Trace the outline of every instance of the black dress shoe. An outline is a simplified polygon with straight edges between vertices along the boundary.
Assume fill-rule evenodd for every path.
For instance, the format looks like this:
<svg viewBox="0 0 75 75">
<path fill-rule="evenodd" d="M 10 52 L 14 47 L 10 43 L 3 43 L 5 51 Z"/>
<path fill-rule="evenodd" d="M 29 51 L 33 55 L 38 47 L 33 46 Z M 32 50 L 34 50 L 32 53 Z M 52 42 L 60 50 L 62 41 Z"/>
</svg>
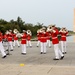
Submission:
<svg viewBox="0 0 75 75">
<path fill-rule="evenodd" d="M 26 53 L 21 53 L 22 55 L 26 55 Z"/>
<path fill-rule="evenodd" d="M 6 55 L 2 57 L 3 58 L 7 57 L 6 56 Z"/>
<path fill-rule="evenodd" d="M 65 52 L 61 52 L 64 54 L 65 54 Z"/>
<path fill-rule="evenodd" d="M 8 51 L 8 50 L 9 49 L 5 50 Z"/>
<path fill-rule="evenodd" d="M 18 47 L 20 47 L 19 45 Z"/>
<path fill-rule="evenodd" d="M 61 60 L 65 57 L 63 56 L 59 59 Z"/>
<path fill-rule="evenodd" d="M 45 52 L 44 54 L 46 54 Z"/>
<path fill-rule="evenodd" d="M 54 58 L 53 60 L 60 60 L 55 58 Z"/>
<path fill-rule="evenodd" d="M 39 53 L 42 54 L 43 54 L 43 52 Z"/>
<path fill-rule="evenodd" d="M 67 54 L 67 52 L 64 53 Z"/>
<path fill-rule="evenodd" d="M 9 53 L 5 54 L 8 55 L 9 55 Z"/>
<path fill-rule="evenodd" d="M 14 49 L 10 50 L 10 51 L 14 51 L 12 50 Z"/>
<path fill-rule="evenodd" d="M 38 45 L 37 47 L 39 47 Z"/>
</svg>

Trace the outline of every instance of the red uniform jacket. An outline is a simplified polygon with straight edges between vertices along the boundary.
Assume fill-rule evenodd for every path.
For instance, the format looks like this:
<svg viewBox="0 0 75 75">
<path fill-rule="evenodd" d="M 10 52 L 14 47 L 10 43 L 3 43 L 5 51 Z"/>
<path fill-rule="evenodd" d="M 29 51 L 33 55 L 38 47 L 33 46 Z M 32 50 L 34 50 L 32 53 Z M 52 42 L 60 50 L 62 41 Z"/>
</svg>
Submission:
<svg viewBox="0 0 75 75">
<path fill-rule="evenodd" d="M 7 35 L 5 34 L 4 33 L 3 39 L 7 39 Z"/>
<path fill-rule="evenodd" d="M 12 41 L 12 34 L 7 34 L 7 39 L 8 41 Z"/>
<path fill-rule="evenodd" d="M 41 35 L 40 31 L 38 34 L 37 32 L 37 38 L 40 42 Z"/>
<path fill-rule="evenodd" d="M 29 34 L 27 34 L 27 39 L 28 41 L 31 40 L 31 35 Z"/>
<path fill-rule="evenodd" d="M 51 34 L 50 32 L 46 32 L 47 38 L 47 40 L 50 40 Z"/>
<path fill-rule="evenodd" d="M 3 37 L 2 33 L 0 31 L 0 43 L 2 41 Z"/>
<path fill-rule="evenodd" d="M 44 43 L 45 42 L 47 42 L 47 38 L 46 31 L 45 33 L 41 33 L 40 41 Z"/>
<path fill-rule="evenodd" d="M 7 34 L 4 34 L 3 38 L 6 42 L 7 40 Z"/>
<path fill-rule="evenodd" d="M 57 30 L 55 27 L 54 31 L 56 31 L 51 33 L 52 39 L 52 43 L 54 44 L 58 44 L 59 42 L 57 35 L 59 34 L 58 28 Z"/>
<path fill-rule="evenodd" d="M 18 40 L 18 36 L 17 38 L 16 34 L 13 34 L 14 40 Z"/>
<path fill-rule="evenodd" d="M 22 37 L 21 44 L 26 44 L 26 42 L 27 34 L 25 32 Z"/>
<path fill-rule="evenodd" d="M 2 36 L 0 34 L 0 43 L 2 40 Z"/>
<path fill-rule="evenodd" d="M 66 41 L 66 36 L 68 33 L 69 32 L 64 33 L 62 32 L 58 33 L 61 35 L 61 39 L 59 40 L 64 41 Z"/>
</svg>

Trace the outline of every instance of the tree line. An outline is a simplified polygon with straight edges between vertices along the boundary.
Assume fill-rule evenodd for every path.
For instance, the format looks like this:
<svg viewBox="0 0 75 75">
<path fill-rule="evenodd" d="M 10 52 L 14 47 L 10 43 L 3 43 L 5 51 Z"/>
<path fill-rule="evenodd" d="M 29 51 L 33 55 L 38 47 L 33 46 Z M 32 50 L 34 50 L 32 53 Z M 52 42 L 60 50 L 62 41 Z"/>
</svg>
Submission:
<svg viewBox="0 0 75 75">
<path fill-rule="evenodd" d="M 22 30 L 29 30 L 27 29 L 31 30 L 31 31 L 35 37 L 36 33 L 37 35 L 37 30 L 41 28 L 42 28 L 43 24 L 42 22 L 42 24 L 38 22 L 36 25 L 34 25 L 30 23 L 25 23 L 25 21 L 24 21 L 19 17 L 18 16 L 16 21 L 13 20 L 13 19 L 8 22 L 6 20 L 2 19 L 0 19 L 0 31 L 3 33 L 7 32 L 5 31 L 11 29 L 12 30 L 16 29 L 20 32 L 22 32 Z"/>
<path fill-rule="evenodd" d="M 12 30 L 16 29 L 20 32 L 22 32 L 22 30 L 29 30 L 27 29 L 31 30 L 33 36 L 36 36 L 37 32 L 38 29 L 42 28 L 43 25 L 44 27 L 43 23 L 39 23 L 39 22 L 35 25 L 34 25 L 30 23 L 25 23 L 25 21 L 24 21 L 19 17 L 18 16 L 16 21 L 13 20 L 13 19 L 8 22 L 6 20 L 2 19 L 0 19 L 0 31 L 4 34 L 6 31 L 7 30 L 11 29 Z M 60 30 L 60 27 L 57 28 Z M 47 28 L 46 25 L 45 27 Z M 72 32 L 72 31 L 71 30 L 71 32 Z"/>
</svg>

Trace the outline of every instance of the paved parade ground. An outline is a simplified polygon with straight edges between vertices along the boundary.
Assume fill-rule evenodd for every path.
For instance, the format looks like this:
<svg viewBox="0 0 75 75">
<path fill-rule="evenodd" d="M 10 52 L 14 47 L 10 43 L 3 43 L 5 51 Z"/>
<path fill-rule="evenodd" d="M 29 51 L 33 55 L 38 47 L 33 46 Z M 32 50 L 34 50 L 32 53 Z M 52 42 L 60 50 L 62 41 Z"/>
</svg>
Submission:
<svg viewBox="0 0 75 75">
<path fill-rule="evenodd" d="M 2 59 L 1 56 L 1 52 L 0 55 L 0 75 L 75 75 L 75 43 L 73 42 L 67 42 L 67 54 L 63 55 L 65 56 L 63 60 L 53 60 L 54 56 L 53 44 L 51 48 L 50 49 L 47 45 L 47 53 L 45 54 L 40 54 L 40 47 L 36 47 L 36 43 L 38 42 L 32 42 L 32 48 L 28 47 L 27 48 L 27 53 L 26 55 L 22 55 L 21 52 L 21 47 L 18 48 L 17 45 L 14 49 L 14 51 L 10 51 L 10 56 L 9 54 L 6 58 Z"/>
</svg>

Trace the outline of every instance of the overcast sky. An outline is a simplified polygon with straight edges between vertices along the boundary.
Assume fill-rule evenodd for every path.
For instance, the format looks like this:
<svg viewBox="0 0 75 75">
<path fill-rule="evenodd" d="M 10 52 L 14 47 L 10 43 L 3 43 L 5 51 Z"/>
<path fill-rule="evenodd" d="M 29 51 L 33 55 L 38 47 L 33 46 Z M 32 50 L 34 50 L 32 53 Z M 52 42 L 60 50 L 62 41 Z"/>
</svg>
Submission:
<svg viewBox="0 0 75 75">
<path fill-rule="evenodd" d="M 43 24 L 47 26 L 50 24 L 56 24 L 57 27 L 67 27 L 67 29 L 72 30 L 73 30 L 73 19 L 75 4 L 75 0 L 0 0 L 0 20 L 1 18 L 7 21 L 10 21 L 12 19 L 16 20 L 19 15 L 22 19 L 24 21 L 27 23 L 37 24 L 37 22 L 41 23 L 45 23 Z"/>
</svg>

